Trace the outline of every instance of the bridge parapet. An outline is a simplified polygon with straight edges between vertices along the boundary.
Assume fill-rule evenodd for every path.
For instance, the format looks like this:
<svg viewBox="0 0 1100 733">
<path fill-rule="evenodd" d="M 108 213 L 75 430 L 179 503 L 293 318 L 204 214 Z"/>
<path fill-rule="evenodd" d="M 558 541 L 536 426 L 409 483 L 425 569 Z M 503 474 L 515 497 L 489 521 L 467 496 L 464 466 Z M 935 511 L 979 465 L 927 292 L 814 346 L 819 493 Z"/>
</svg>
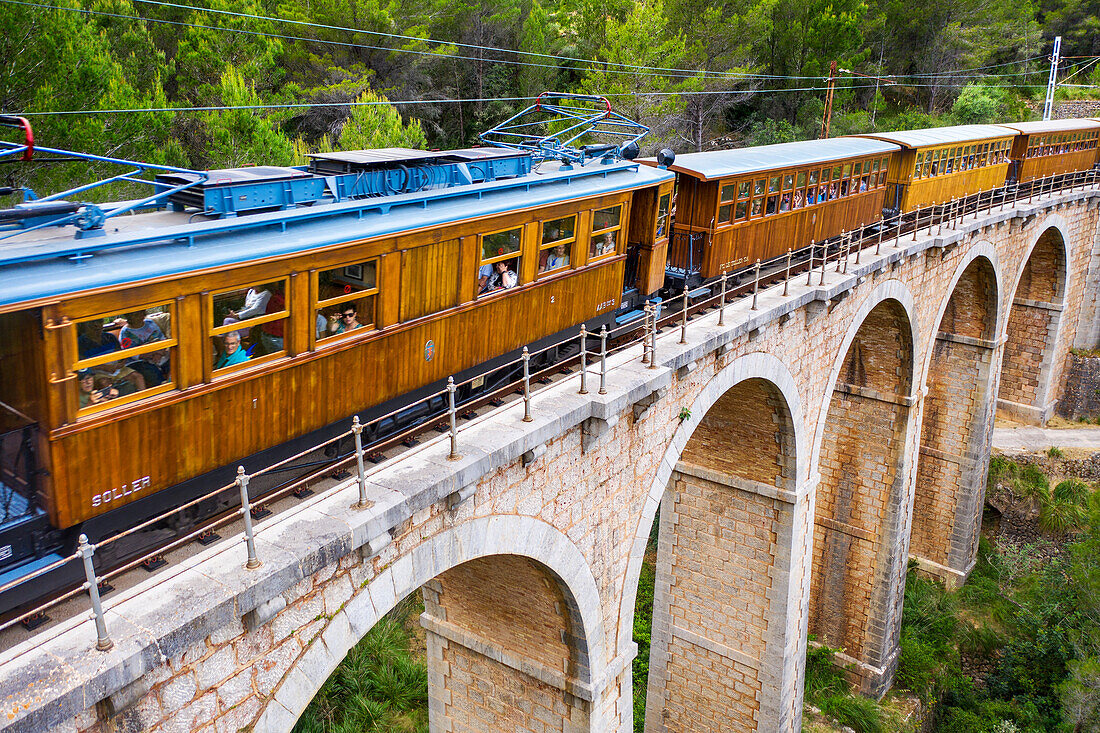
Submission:
<svg viewBox="0 0 1100 733">
<path fill-rule="evenodd" d="M 682 414 L 716 376 L 743 355 L 759 351 L 777 354 L 797 381 L 807 436 L 816 435 L 828 406 L 827 373 L 838 360 L 834 338 L 871 282 L 902 278 L 938 304 L 953 268 L 950 257 L 983 237 L 1001 241 L 1056 213 L 1093 222 L 1100 192 L 1066 192 L 967 219 L 956 227 L 884 242 L 879 256 L 864 250 L 859 262 L 792 279 L 787 297 L 779 285 L 761 291 L 754 311 L 748 298 L 727 305 L 722 328 L 714 312 L 692 319 L 685 344 L 678 344 L 679 329 L 658 339 L 656 368 L 641 365 L 638 345 L 610 358 L 606 395 L 577 395 L 575 378 L 558 383 L 535 395 L 533 422 L 522 422 L 522 404 L 499 408 L 459 430 L 459 460 L 449 460 L 446 437 L 427 441 L 395 461 L 369 471 L 368 509 L 353 508 L 358 495 L 354 478 L 258 526 L 256 538 L 261 567 L 247 571 L 243 544 L 224 541 L 107 600 L 107 623 L 116 647 L 98 653 L 92 620 L 75 618 L 0 654 L 1 725 L 13 731 L 98 730 L 125 720 L 136 729 L 287 730 L 350 646 L 401 598 L 465 562 L 502 555 L 529 558 L 563 585 L 564 622 L 585 652 L 560 671 L 525 660 L 499 639 L 474 641 L 473 655 L 577 700 L 562 729 L 611 730 L 630 726 L 630 627 L 637 572 L 660 494 L 650 489 L 658 474 L 673 476 L 679 455 L 704 414 Z M 809 565 L 789 556 L 790 568 L 773 576 L 792 585 L 773 592 L 792 599 L 786 618 L 774 620 L 783 633 L 747 644 L 764 655 L 740 661 L 766 669 L 760 677 L 783 700 L 750 715 L 762 731 L 777 720 L 796 728 L 801 682 L 799 663 L 785 658 L 804 652 Z M 440 642 L 430 663 L 433 721 L 449 716 L 457 698 L 449 689 L 459 653 Z M 791 488 L 778 487 L 769 501 L 802 502 L 812 521 L 817 464 L 808 445 Z M 451 645 L 468 638 L 437 610 L 424 624 Z M 759 703 L 771 693 L 760 687 L 744 696 Z M 796 362 L 807 355 L 811 356 L 828 368 Z M 452 584 L 443 581 L 430 589 L 444 595 Z M 788 535 L 789 550 L 809 539 Z M 1081 262 L 1080 245 L 1073 243 L 1072 262 Z M 713 485 L 751 484 L 721 479 Z"/>
</svg>

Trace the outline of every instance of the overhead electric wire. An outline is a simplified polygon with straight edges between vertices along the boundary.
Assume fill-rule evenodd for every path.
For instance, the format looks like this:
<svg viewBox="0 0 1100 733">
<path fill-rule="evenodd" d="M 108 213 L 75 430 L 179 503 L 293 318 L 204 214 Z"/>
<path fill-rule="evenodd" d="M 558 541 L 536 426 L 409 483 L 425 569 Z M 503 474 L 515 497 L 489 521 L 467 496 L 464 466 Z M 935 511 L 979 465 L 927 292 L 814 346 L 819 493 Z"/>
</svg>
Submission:
<svg viewBox="0 0 1100 733">
<path fill-rule="evenodd" d="M 216 14 L 275 23 L 282 23 L 352 33 L 359 33 L 402 40 L 453 46 L 477 50 L 549 59 L 555 61 L 563 60 L 606 67 L 618 67 L 623 69 L 682 74 L 686 78 L 710 75 L 720 78 L 755 79 L 816 80 L 823 77 L 765 74 L 742 72 L 699 70 L 669 67 L 646 66 L 604 61 L 568 56 L 563 56 L 452 41 L 447 41 L 387 32 L 316 23 L 299 20 L 209 8 L 164 0 L 131 0 L 149 5 Z M 941 76 L 956 76 L 960 73 L 1009 65 L 1039 59 L 1045 57 L 1035 57 L 1019 62 L 1010 62 L 965 70 L 955 70 L 930 74 L 906 75 L 902 78 L 935 78 Z M 521 62 L 475 57 L 456 57 L 452 55 L 383 47 L 379 49 L 394 52 L 411 52 L 480 61 L 511 63 L 525 65 Z M 288 37 L 292 39 L 325 43 L 319 39 L 301 39 Z M 559 68 L 561 64 L 549 64 L 545 67 Z M 13 2 L 13 0 L 0 0 L 4 2 Z M 1014 76 L 1019 74 L 1006 74 L 1005 76 Z M 100 11 L 84 11 L 91 13 Z M 358 44 L 348 44 L 363 47 Z"/>
</svg>

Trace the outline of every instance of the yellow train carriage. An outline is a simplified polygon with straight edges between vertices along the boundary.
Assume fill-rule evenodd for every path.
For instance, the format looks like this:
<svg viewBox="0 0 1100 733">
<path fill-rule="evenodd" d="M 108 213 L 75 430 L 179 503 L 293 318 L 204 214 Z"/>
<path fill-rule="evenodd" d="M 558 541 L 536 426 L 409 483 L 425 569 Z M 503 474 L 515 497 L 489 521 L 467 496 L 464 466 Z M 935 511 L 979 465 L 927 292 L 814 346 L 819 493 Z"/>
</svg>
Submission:
<svg viewBox="0 0 1100 733">
<path fill-rule="evenodd" d="M 964 125 L 921 130 L 875 133 L 853 136 L 879 140 L 896 144 L 901 148 L 891 159 L 885 205 L 888 210 L 906 212 L 959 198 L 1004 185 L 1010 163 L 1010 151 L 1016 132 L 1004 126 L 990 125 Z"/>
<path fill-rule="evenodd" d="M 1090 169 L 1096 165 L 1098 158 L 1097 140 L 1100 135 L 1100 121 L 1089 119 L 1074 119 L 1013 123 L 1003 125 L 1018 132 L 1011 150 L 1012 168 L 1009 175 L 1009 179 L 1020 183 L 1043 177 Z"/>
</svg>

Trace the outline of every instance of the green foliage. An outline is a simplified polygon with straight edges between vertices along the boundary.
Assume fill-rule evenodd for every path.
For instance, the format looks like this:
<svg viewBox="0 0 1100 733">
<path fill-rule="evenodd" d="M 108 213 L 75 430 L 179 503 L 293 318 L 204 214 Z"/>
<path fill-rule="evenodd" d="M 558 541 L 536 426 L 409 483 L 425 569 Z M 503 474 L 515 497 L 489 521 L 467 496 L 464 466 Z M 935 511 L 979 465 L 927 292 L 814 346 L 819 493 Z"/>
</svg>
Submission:
<svg viewBox="0 0 1100 733">
<path fill-rule="evenodd" d="M 1046 450 L 1045 453 L 1049 458 L 1056 459 L 1064 457 L 1064 451 L 1057 447 L 1052 446 Z"/>
<path fill-rule="evenodd" d="M 427 145 L 427 141 L 419 121 L 413 121 L 406 125 L 398 112 L 385 97 L 369 90 L 356 97 L 357 106 L 352 106 L 350 116 L 341 129 L 335 145 L 330 149 L 343 150 L 351 150 L 393 147 L 404 147 L 423 150 Z M 326 137 L 321 147 L 322 151 L 329 152 Z"/>
<path fill-rule="evenodd" d="M 638 653 L 633 662 L 632 669 L 633 699 L 633 716 L 635 733 L 644 733 L 645 710 L 649 668 L 652 617 L 654 598 L 655 568 L 660 512 L 658 511 L 652 524 L 646 551 L 646 556 L 642 563 L 635 603 L 635 611 L 633 627 L 633 639 L 638 647 Z"/>
<path fill-rule="evenodd" d="M 753 125 L 749 135 L 753 145 L 767 145 L 794 141 L 800 138 L 799 132 L 794 125 L 783 119 L 768 118 Z"/>
<path fill-rule="evenodd" d="M 294 729 L 295 733 L 424 733 L 428 730 L 427 713 L 427 676 L 423 661 L 410 653 L 411 634 L 406 628 L 410 620 L 420 609 L 415 596 L 410 596 L 389 614 L 379 621 L 350 652 L 328 679 L 303 713 Z"/>
<path fill-rule="evenodd" d="M 998 122 L 1015 121 L 1022 118 L 1026 119 L 1026 110 L 1015 95 L 1007 88 L 978 83 L 969 83 L 961 90 L 951 109 L 951 114 L 959 124 L 985 124 Z"/>
<path fill-rule="evenodd" d="M 823 645 L 808 643 L 806 655 L 804 693 L 806 700 L 812 704 L 819 705 L 824 700 L 831 697 L 842 695 L 848 691 L 848 686 L 841 671 L 836 665 L 835 656 L 839 650 Z M 811 635 L 807 642 L 813 642 L 815 638 Z"/>
<path fill-rule="evenodd" d="M 836 695 L 825 698 L 821 703 L 821 710 L 842 724 L 850 727 L 858 733 L 886 733 L 881 708 L 873 701 L 863 696 L 847 695 Z"/>
</svg>

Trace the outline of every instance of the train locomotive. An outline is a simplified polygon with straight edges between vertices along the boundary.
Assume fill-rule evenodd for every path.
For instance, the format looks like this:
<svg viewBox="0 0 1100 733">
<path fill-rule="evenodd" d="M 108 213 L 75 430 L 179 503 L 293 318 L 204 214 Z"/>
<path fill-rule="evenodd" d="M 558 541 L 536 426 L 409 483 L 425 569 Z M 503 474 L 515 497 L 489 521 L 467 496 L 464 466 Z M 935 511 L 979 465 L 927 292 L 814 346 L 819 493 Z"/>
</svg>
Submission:
<svg viewBox="0 0 1100 733">
<path fill-rule="evenodd" d="M 507 364 L 524 348 L 556 343 L 584 324 L 591 330 L 639 319 L 642 305 L 667 289 L 706 288 L 714 279 L 865 224 L 973 191 L 1096 166 L 1098 121 L 1081 120 L 867 135 L 715 152 L 637 159 L 644 128 L 615 114 L 603 98 L 550 94 L 482 137 L 483 147 L 443 151 L 384 149 L 317 154 L 307 166 L 195 171 L 36 148 L 25 120 L 4 117 L 0 123 L 23 131 L 23 141 L 0 143 L 0 160 L 30 159 L 36 151 L 128 166 L 118 180 L 150 186 L 147 196 L 90 204 L 81 189 L 23 201 L 0 211 L 0 589 L 0 614 L 79 580 L 60 571 L 24 585 L 17 580 L 70 553 L 80 532 L 97 542 L 231 482 L 238 464 L 257 470 L 341 433 L 354 415 L 365 423 L 438 391 L 448 377 L 474 378 L 466 396 L 508 382 Z M 567 119 L 552 132 L 535 133 L 525 114 Z"/>
</svg>

